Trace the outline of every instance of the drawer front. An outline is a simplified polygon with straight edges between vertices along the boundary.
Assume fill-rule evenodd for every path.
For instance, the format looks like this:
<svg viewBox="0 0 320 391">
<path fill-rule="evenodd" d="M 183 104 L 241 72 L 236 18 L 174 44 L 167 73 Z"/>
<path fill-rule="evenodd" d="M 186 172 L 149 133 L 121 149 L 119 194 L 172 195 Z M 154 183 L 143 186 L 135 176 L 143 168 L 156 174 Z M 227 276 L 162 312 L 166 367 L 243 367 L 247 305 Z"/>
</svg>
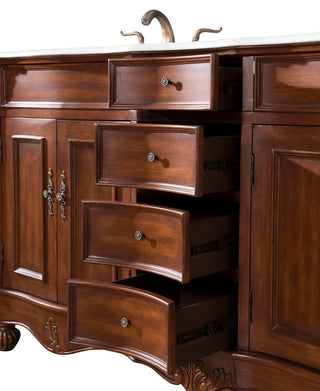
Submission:
<svg viewBox="0 0 320 391">
<path fill-rule="evenodd" d="M 203 186 L 203 131 L 201 127 L 183 126 L 155 125 L 111 124 L 98 124 L 96 128 L 96 138 L 97 182 L 100 184 L 162 190 L 192 195 L 201 195 Z"/>
<path fill-rule="evenodd" d="M 320 56 L 301 56 L 278 56 L 258 57 L 256 60 L 256 89 L 254 109 L 260 111 L 320 111 Z"/>
<path fill-rule="evenodd" d="M 219 87 L 218 78 L 218 63 L 216 55 L 202 55 L 198 56 L 191 56 L 152 58 L 122 59 L 109 59 L 109 99 L 110 107 L 117 108 L 142 109 L 203 109 L 218 110 L 218 91 Z"/>
<path fill-rule="evenodd" d="M 108 66 L 107 62 L 93 62 L 90 63 L 50 64 L 40 65 L 8 65 L 3 68 L 4 101 L 3 104 L 7 107 L 26 107 L 35 108 L 39 107 L 66 108 L 108 108 Z"/>
<path fill-rule="evenodd" d="M 190 222 L 189 213 L 172 209 L 135 204 L 128 204 L 116 202 L 90 202 L 83 201 L 84 215 L 84 239 L 83 262 L 122 266 L 141 270 L 150 271 L 184 282 L 190 280 L 190 247 L 189 240 Z"/>
<path fill-rule="evenodd" d="M 69 283 L 69 334 L 70 342 L 79 343 L 91 346 L 101 347 L 128 355 L 141 360 L 168 374 L 173 374 L 175 366 L 175 319 L 175 305 L 174 301 L 146 291 L 111 283 L 107 284 L 90 283 L 82 281 L 72 280 Z"/>
</svg>

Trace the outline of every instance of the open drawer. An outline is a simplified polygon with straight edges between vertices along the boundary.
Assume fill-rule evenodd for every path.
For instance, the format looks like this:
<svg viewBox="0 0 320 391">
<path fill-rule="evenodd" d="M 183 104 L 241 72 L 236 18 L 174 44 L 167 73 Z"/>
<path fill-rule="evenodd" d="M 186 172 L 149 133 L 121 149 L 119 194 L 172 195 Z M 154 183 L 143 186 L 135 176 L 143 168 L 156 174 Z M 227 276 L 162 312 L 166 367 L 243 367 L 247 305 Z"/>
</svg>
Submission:
<svg viewBox="0 0 320 391">
<path fill-rule="evenodd" d="M 191 279 L 225 270 L 230 270 L 236 267 L 237 262 L 238 236 L 238 215 L 235 205 L 220 206 L 200 212 L 195 210 L 188 211 L 173 208 L 154 206 L 146 204 L 137 204 L 107 201 L 83 201 L 83 230 L 84 240 L 82 261 L 87 263 L 113 265 L 154 272 L 181 282 L 187 282 Z"/>
<path fill-rule="evenodd" d="M 96 123 L 96 155 L 97 183 L 103 185 L 120 186 L 159 190 L 161 190 L 200 197 L 204 194 L 239 190 L 240 136 L 216 136 L 204 137 L 203 126 L 157 125 L 150 124 Z"/>
<path fill-rule="evenodd" d="M 159 276 L 146 274 L 119 281 L 115 283 L 98 283 L 76 280 L 69 280 L 69 332 L 70 342 L 78 343 L 120 352 L 142 361 L 169 375 L 174 374 L 176 367 L 219 350 L 232 347 L 234 343 L 235 333 L 235 295 L 231 287 L 224 283 L 217 277 L 204 278 L 186 285 L 182 285 Z"/>
<path fill-rule="evenodd" d="M 109 106 L 118 109 L 179 110 L 241 110 L 241 69 L 223 67 L 219 66 L 219 59 L 217 55 L 207 54 L 203 55 L 181 56 L 142 57 L 115 59 L 109 59 Z"/>
</svg>

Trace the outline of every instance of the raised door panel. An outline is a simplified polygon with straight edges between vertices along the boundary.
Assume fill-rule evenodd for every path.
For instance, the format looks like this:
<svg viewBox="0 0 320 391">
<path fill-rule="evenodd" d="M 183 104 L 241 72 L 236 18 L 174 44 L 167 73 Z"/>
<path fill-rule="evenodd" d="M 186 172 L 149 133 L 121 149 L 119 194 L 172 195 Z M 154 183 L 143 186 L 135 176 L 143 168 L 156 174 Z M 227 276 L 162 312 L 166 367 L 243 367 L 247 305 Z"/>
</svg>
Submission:
<svg viewBox="0 0 320 391">
<path fill-rule="evenodd" d="M 319 325 L 320 321 L 319 305 L 320 301 L 320 265 L 319 261 L 320 245 L 319 229 L 320 213 L 319 203 L 320 185 L 320 128 L 311 127 L 269 126 L 255 126 L 253 148 L 255 155 L 255 182 L 252 189 L 253 210 L 252 215 L 252 275 L 253 313 L 250 338 L 252 350 L 260 351 L 295 361 L 319 369 L 320 341 Z"/>
<path fill-rule="evenodd" d="M 116 267 L 83 262 L 83 239 L 84 235 L 83 214 L 83 201 L 99 201 L 114 200 L 118 198 L 125 198 L 126 194 L 117 194 L 116 189 L 110 186 L 100 186 L 96 184 L 95 167 L 95 149 L 94 145 L 95 131 L 94 122 L 88 121 L 58 121 L 57 131 L 58 135 L 58 171 L 60 176 L 64 171 L 64 180 L 66 191 L 65 218 L 62 218 L 63 211 L 60 206 L 58 225 L 58 260 L 59 280 L 58 284 L 59 302 L 67 304 L 67 280 L 71 278 L 82 278 L 88 280 L 105 282 L 114 280 L 121 276 L 128 276 L 129 271 L 119 271 Z M 62 183 L 57 186 L 62 188 Z"/>
<path fill-rule="evenodd" d="M 57 296 L 56 289 L 57 270 L 56 265 L 56 206 L 54 201 L 50 207 L 50 194 L 45 198 L 42 193 L 48 188 L 49 180 L 55 192 L 55 155 L 56 125 L 55 120 L 21 119 L 8 119 L 2 121 L 2 128 L 4 143 L 4 152 L 3 221 L 4 251 L 5 261 L 4 286 L 10 288 L 21 290 L 46 299 L 56 300 Z"/>
</svg>

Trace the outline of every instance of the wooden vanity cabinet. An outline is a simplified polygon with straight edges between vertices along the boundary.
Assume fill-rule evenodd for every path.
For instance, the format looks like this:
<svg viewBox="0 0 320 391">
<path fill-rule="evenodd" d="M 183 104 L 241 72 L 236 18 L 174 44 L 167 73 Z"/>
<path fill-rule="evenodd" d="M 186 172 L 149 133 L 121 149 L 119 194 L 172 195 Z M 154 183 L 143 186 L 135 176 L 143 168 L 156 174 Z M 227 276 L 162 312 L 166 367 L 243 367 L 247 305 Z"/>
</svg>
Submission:
<svg viewBox="0 0 320 391">
<path fill-rule="evenodd" d="M 136 361 L 148 364 L 173 384 L 182 384 L 187 390 L 315 391 L 320 389 L 319 314 L 319 242 L 320 146 L 319 43 L 223 48 L 188 52 L 134 53 L 26 58 L 1 60 L 0 103 L 2 152 L 1 177 L 0 350 L 12 350 L 19 338 L 18 324 L 28 327 L 49 351 L 62 354 L 92 348 L 104 348 L 126 354 Z M 218 213 L 220 219 L 213 218 L 211 207 L 226 204 L 239 205 L 239 228 L 237 207 L 230 213 Z M 227 290 L 219 296 L 200 282 L 210 278 L 217 279 L 208 283 L 212 289 L 222 283 Z M 230 281 L 238 285 L 238 306 L 233 306 L 237 296 Z M 187 288 L 200 283 L 197 290 Z M 234 319 L 238 324 L 237 341 Z"/>
<path fill-rule="evenodd" d="M 2 169 L 2 229 L 0 309 L 0 350 L 12 350 L 20 337 L 14 325 L 21 324 L 29 328 L 48 349 L 56 353 L 65 353 L 92 348 L 105 348 L 126 354 L 152 367 L 177 384 L 176 372 L 179 367 L 221 349 L 230 348 L 235 344 L 236 324 L 236 293 L 232 284 L 225 284 L 221 295 L 214 290 L 220 279 L 235 280 L 232 275 L 227 277 L 217 274 L 237 268 L 238 228 L 238 208 L 209 210 L 205 204 L 198 213 L 189 205 L 195 197 L 220 193 L 220 200 L 207 200 L 213 206 L 225 199 L 224 193 L 236 194 L 239 189 L 239 134 L 216 129 L 207 131 L 197 114 L 191 124 L 137 123 L 137 113 L 127 110 L 133 107 L 189 110 L 232 108 L 240 90 L 241 70 L 232 68 L 225 70 L 219 67 L 218 55 L 207 54 L 192 56 L 164 56 L 160 59 L 98 56 L 82 58 L 33 59 L 4 64 L 1 74 L 1 132 L 3 156 Z M 185 209 L 179 201 L 174 206 L 154 205 L 156 195 L 146 204 L 137 201 L 137 188 L 182 195 Z M 141 79 L 133 77 L 139 72 L 147 75 L 151 85 L 160 74 L 161 78 L 154 97 L 148 85 L 144 92 L 147 105 L 139 104 L 142 94 L 134 86 Z M 199 283 L 197 289 L 191 288 L 202 278 L 216 274 L 216 282 Z M 132 107 L 120 99 L 129 94 L 133 100 Z M 129 317 L 130 327 L 124 327 L 121 318 Z"/>
</svg>

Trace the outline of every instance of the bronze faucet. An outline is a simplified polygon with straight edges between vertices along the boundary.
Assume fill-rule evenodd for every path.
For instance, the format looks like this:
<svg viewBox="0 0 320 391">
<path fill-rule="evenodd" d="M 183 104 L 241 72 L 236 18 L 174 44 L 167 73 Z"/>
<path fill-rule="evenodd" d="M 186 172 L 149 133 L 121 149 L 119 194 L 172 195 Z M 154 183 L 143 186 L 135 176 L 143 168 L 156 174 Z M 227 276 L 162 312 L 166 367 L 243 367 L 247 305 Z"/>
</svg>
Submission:
<svg viewBox="0 0 320 391">
<path fill-rule="evenodd" d="M 162 29 L 162 43 L 166 43 L 175 42 L 175 40 L 173 30 L 171 25 L 167 17 L 161 12 L 157 10 L 151 10 L 147 12 L 142 16 L 141 21 L 143 25 L 148 26 L 154 18 L 158 19 Z"/>
</svg>

